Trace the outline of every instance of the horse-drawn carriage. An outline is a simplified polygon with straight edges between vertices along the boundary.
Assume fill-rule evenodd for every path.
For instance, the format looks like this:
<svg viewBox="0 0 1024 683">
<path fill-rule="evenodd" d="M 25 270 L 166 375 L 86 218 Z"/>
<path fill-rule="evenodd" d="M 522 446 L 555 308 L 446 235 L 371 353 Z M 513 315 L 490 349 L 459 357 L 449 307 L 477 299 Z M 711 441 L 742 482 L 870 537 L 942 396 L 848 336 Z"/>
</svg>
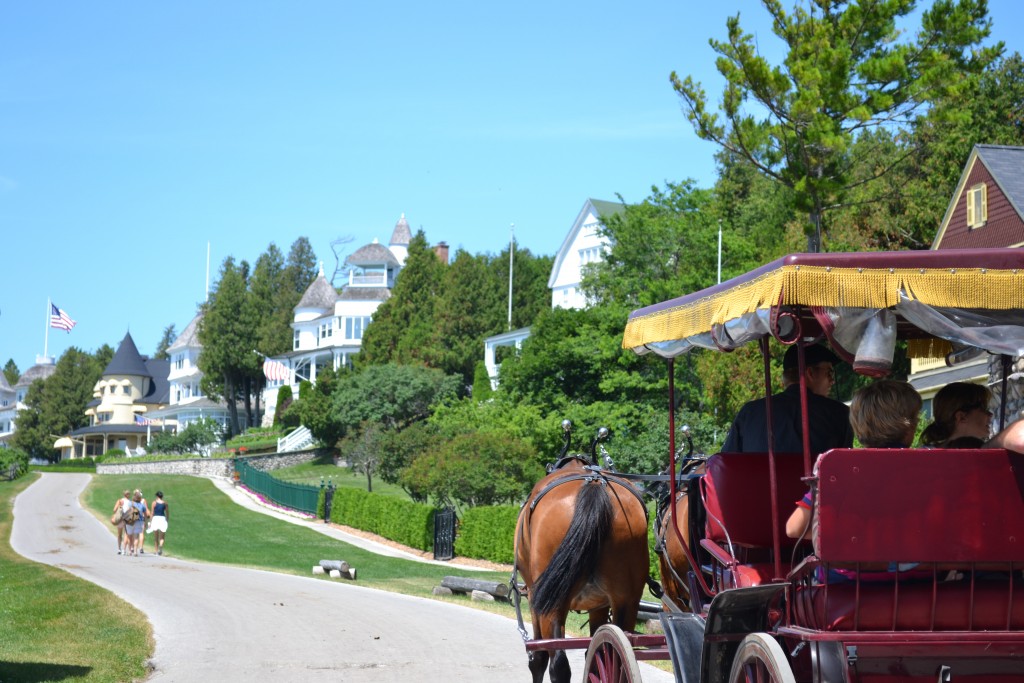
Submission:
<svg viewBox="0 0 1024 683">
<path fill-rule="evenodd" d="M 817 683 L 915 681 L 1024 681 L 1024 456 L 1007 450 L 839 449 L 812 455 L 805 436 L 803 453 L 715 453 L 701 473 L 677 476 L 675 428 L 669 410 L 670 495 L 659 542 L 665 588 L 664 635 L 632 634 L 642 582 L 635 578 L 640 507 L 628 475 L 613 474 L 594 462 L 573 461 L 538 484 L 522 511 L 517 536 L 517 566 L 530 592 L 534 639 L 523 633 L 535 682 L 540 681 L 550 657 L 553 683 L 569 678 L 563 650 L 586 648 L 586 681 L 639 681 L 638 660 L 671 659 L 677 681 L 803 681 Z M 622 345 L 640 354 L 655 353 L 670 364 L 693 347 L 728 352 L 753 341 L 761 345 L 770 418 L 769 338 L 797 347 L 801 381 L 803 434 L 809 434 L 803 348 L 824 339 L 859 372 L 877 377 L 888 373 L 897 339 L 906 340 L 909 356 L 958 358 L 983 351 L 1002 359 L 1000 429 L 1005 421 L 1011 359 L 1024 355 L 1024 249 L 792 255 L 719 285 L 631 313 Z M 613 550 L 582 549 L 580 531 L 592 526 L 584 513 L 570 522 L 576 495 L 606 500 L 600 532 Z M 807 540 L 788 539 L 783 524 L 810 486 L 813 493 L 813 521 Z M 565 638 L 561 627 L 567 610 L 590 610 L 592 638 Z M 537 583 L 558 583 L 561 597 L 537 596 Z M 571 547 L 557 563 L 550 559 L 563 535 Z M 544 542 L 538 532 L 546 523 L 560 525 Z M 549 500 L 566 520 L 556 522 Z"/>
</svg>

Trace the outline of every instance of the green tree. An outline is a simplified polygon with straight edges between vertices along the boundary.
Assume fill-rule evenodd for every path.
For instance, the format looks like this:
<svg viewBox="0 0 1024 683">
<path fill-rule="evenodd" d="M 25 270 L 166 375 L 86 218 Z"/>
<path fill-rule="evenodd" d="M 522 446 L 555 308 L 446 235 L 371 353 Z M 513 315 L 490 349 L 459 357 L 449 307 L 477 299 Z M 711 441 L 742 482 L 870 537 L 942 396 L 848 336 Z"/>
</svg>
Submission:
<svg viewBox="0 0 1024 683">
<path fill-rule="evenodd" d="M 93 388 L 100 378 L 103 368 L 95 356 L 72 347 L 64 352 L 58 361 L 52 375 L 44 380 L 37 380 L 30 386 L 25 399 L 26 409 L 19 412 L 17 426 L 12 439 L 12 445 L 34 457 L 52 459 L 58 454 L 52 446 L 57 436 L 68 434 L 78 428 L 88 425 L 88 418 L 84 413 L 93 396 Z"/>
<path fill-rule="evenodd" d="M 445 268 L 434 306 L 436 331 L 435 339 L 431 343 L 433 350 L 432 364 L 447 373 L 460 375 L 466 387 L 472 383 L 475 364 L 481 354 L 484 339 L 502 329 L 502 290 L 491 274 L 487 257 L 482 255 L 473 256 L 460 248 L 451 264 Z M 399 279 L 407 277 L 404 270 Z"/>
<path fill-rule="evenodd" d="M 17 365 L 13 359 L 9 359 L 3 368 L 3 373 L 9 385 L 13 387 L 17 382 L 20 377 L 20 371 Z"/>
<path fill-rule="evenodd" d="M 428 244 L 421 229 L 411 239 L 406 260 L 389 298 L 380 305 L 374 313 L 373 320 L 364 333 L 357 361 L 361 366 L 388 363 L 420 363 L 438 367 L 433 341 L 435 337 L 435 306 L 445 267 Z"/>
<path fill-rule="evenodd" d="M 511 328 L 516 329 L 530 326 L 539 314 L 551 306 L 551 292 L 548 288 L 548 282 L 553 266 L 554 258 L 550 256 L 536 256 L 528 249 L 516 247 L 512 259 L 513 276 L 512 299 L 512 317 Z M 500 295 L 499 305 L 500 326 L 491 333 L 495 334 L 507 330 L 509 249 L 505 249 L 491 260 L 491 267 Z"/>
<path fill-rule="evenodd" d="M 352 424 L 343 423 L 333 406 L 332 394 L 340 384 L 343 384 L 350 374 L 346 369 L 335 372 L 332 368 L 321 368 L 317 374 L 317 381 L 315 385 L 305 381 L 301 383 L 299 400 L 293 403 L 285 415 L 285 424 L 290 423 L 293 414 L 297 416 L 299 423 L 309 428 L 315 438 L 325 445 L 335 446 Z"/>
<path fill-rule="evenodd" d="M 307 237 L 302 236 L 295 240 L 289 250 L 282 275 L 284 282 L 285 291 L 298 294 L 294 301 L 297 303 L 302 294 L 317 276 L 318 271 L 316 255 Z"/>
<path fill-rule="evenodd" d="M 402 480 L 408 487 L 423 491 L 442 504 L 457 504 L 463 506 L 493 505 L 517 503 L 527 495 L 534 482 L 543 476 L 543 470 L 535 461 L 532 450 L 526 442 L 486 433 L 471 433 L 458 436 L 416 459 L 403 471 Z"/>
<path fill-rule="evenodd" d="M 365 475 L 367 484 L 367 491 L 372 492 L 373 477 L 380 465 L 383 457 L 382 435 L 386 430 L 382 429 L 380 425 L 370 422 L 364 422 L 359 427 L 350 430 L 337 442 L 337 446 L 339 458 L 345 460 L 353 471 Z"/>
<path fill-rule="evenodd" d="M 709 42 L 719 56 L 715 65 L 727 81 L 720 104 L 722 118 L 709 110 L 705 90 L 689 76 L 681 80 L 675 72 L 670 77 L 697 135 L 748 161 L 762 173 L 792 190 L 797 208 L 811 218 L 806 228 L 809 251 L 820 250 L 823 212 L 842 203 L 853 182 L 850 171 L 860 161 L 852 156 L 852 142 L 866 130 L 908 125 L 916 113 L 935 101 L 958 95 L 1002 50 L 1002 46 L 978 48 L 990 31 L 986 0 L 938 0 L 921 15 L 921 29 L 913 41 L 902 40 L 895 23 L 915 11 L 914 0 L 867 1 L 808 0 L 809 9 L 799 5 L 787 14 L 780 0 L 761 0 L 773 20 L 773 30 L 788 50 L 782 65 L 773 66 L 758 51 L 755 37 L 741 29 L 739 14 L 727 20 L 728 40 Z M 886 174 L 893 166 L 877 167 L 873 176 L 855 182 L 869 182 Z M 871 155 L 870 147 L 858 151 Z"/>
<path fill-rule="evenodd" d="M 154 354 L 154 358 L 160 360 L 168 360 L 169 356 L 167 352 L 168 348 L 173 344 L 177 336 L 174 323 L 165 327 L 157 346 L 156 350 Z"/>
<path fill-rule="evenodd" d="M 697 189 L 691 180 L 678 184 L 668 183 L 665 191 L 653 187 L 651 196 L 639 204 L 627 205 L 624 212 L 606 217 L 598 231 L 612 244 L 603 261 L 585 266 L 582 288 L 591 301 L 603 303 L 612 303 L 632 309 L 669 299 L 714 284 L 716 276 L 716 262 L 712 257 L 716 252 L 717 224 L 710 210 L 712 195 L 710 191 Z"/>
<path fill-rule="evenodd" d="M 414 501 L 424 503 L 429 499 L 427 493 L 416 487 L 413 482 L 407 482 L 402 479 L 403 473 L 414 460 L 436 447 L 440 440 L 436 430 L 426 422 L 415 422 L 401 431 L 387 430 L 380 432 L 378 444 L 379 450 L 379 461 L 377 471 L 384 482 L 400 486 Z"/>
<path fill-rule="evenodd" d="M 197 363 L 204 374 L 202 381 L 204 393 L 213 398 L 223 397 L 229 408 L 229 437 L 242 432 L 236 403 L 242 399 L 246 408 L 246 425 L 253 424 L 248 387 L 260 369 L 260 359 L 253 351 L 256 345 L 256 318 L 251 299 L 247 295 L 248 264 L 244 261 L 238 266 L 230 255 L 222 265 L 219 281 L 203 309 L 203 316 L 199 323 L 198 336 L 202 349 Z"/>
<path fill-rule="evenodd" d="M 441 370 L 411 365 L 388 364 L 367 367 L 360 371 L 340 377 L 331 395 L 333 416 L 340 428 L 342 436 L 366 422 L 379 425 L 385 429 L 400 430 L 416 422 L 428 418 L 435 406 L 456 397 L 461 380 L 458 376 L 444 374 Z"/>
</svg>

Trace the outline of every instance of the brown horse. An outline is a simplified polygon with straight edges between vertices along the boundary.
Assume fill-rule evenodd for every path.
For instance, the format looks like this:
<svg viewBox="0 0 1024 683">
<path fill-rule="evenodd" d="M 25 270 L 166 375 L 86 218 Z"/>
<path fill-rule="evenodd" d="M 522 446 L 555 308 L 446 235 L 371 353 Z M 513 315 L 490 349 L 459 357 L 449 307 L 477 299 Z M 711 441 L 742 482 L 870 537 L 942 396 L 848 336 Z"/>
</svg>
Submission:
<svg viewBox="0 0 1024 683">
<path fill-rule="evenodd" d="M 683 548 L 684 543 L 692 550 L 690 522 L 690 495 L 699 495 L 698 486 L 699 480 L 691 477 L 681 480 L 674 501 L 659 502 L 659 522 L 656 534 L 657 544 L 656 548 L 660 571 L 663 594 L 662 600 L 669 611 L 689 611 L 691 607 L 690 588 L 687 577 L 692 568 L 688 557 Z M 706 469 L 702 458 L 696 459 L 691 458 L 685 460 L 682 469 L 682 475 L 702 475 Z"/>
<path fill-rule="evenodd" d="M 516 566 L 527 585 L 534 639 L 563 638 L 567 611 L 588 611 L 591 636 L 602 625 L 610 621 L 624 630 L 634 630 L 639 604 L 649 572 L 647 542 L 647 512 L 639 494 L 631 484 L 613 474 L 589 467 L 581 459 L 571 458 L 566 463 L 536 484 L 519 515 L 516 532 Z M 552 683 L 569 683 L 570 669 L 565 652 L 530 652 L 529 665 L 535 683 L 541 683 L 547 665 Z"/>
</svg>

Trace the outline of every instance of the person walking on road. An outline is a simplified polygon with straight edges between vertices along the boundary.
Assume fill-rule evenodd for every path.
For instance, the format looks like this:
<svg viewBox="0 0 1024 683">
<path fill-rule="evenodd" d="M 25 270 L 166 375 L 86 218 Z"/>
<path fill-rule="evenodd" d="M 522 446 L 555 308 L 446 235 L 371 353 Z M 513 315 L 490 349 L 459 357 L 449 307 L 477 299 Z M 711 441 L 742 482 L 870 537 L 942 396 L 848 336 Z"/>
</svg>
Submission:
<svg viewBox="0 0 1024 683">
<path fill-rule="evenodd" d="M 145 523 L 146 508 L 142 501 L 142 494 L 137 488 L 132 495 L 132 506 L 136 513 L 131 521 L 126 523 L 126 531 L 128 535 L 128 541 L 129 551 L 124 554 L 135 556 L 139 556 L 141 550 L 143 539 L 142 535 Z"/>
<path fill-rule="evenodd" d="M 162 552 L 169 519 L 169 509 L 167 503 L 163 500 L 163 491 L 157 491 L 155 500 L 152 507 L 152 514 L 150 524 L 150 530 L 153 535 L 156 552 L 157 555 L 162 555 Z"/>
<path fill-rule="evenodd" d="M 131 492 L 128 490 L 124 490 L 123 495 L 118 498 L 112 511 L 112 516 L 111 520 L 117 530 L 117 551 L 118 555 L 125 553 L 126 534 L 125 523 L 123 519 L 123 515 L 131 504 Z"/>
</svg>

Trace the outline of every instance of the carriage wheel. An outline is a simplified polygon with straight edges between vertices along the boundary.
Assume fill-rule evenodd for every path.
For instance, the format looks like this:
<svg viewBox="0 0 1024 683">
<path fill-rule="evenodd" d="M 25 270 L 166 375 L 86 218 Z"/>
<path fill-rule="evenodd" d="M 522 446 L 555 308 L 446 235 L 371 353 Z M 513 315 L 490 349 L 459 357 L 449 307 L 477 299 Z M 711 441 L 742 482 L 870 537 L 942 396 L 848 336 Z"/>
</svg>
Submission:
<svg viewBox="0 0 1024 683">
<path fill-rule="evenodd" d="M 631 645 L 621 629 L 613 624 L 605 624 L 598 628 L 587 651 L 585 669 L 586 673 L 584 679 L 586 683 L 642 683 L 639 668 Z"/>
<path fill-rule="evenodd" d="M 760 633 L 751 633 L 741 643 L 734 659 L 729 678 L 730 683 L 795 683 L 795 679 L 785 653 L 777 641 L 770 634 Z"/>
</svg>

